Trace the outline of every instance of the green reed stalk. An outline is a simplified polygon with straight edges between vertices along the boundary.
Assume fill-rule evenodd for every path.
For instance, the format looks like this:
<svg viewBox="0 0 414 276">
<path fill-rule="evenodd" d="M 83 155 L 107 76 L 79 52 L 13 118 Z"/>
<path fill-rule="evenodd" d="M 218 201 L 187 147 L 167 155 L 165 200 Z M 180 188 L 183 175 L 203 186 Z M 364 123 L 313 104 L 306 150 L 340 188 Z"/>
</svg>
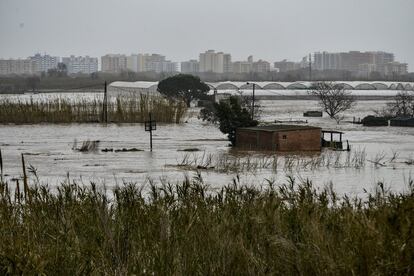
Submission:
<svg viewBox="0 0 414 276">
<path fill-rule="evenodd" d="M 31 195 L 28 183 L 28 178 L 26 173 L 26 169 L 24 155 L 22 152 L 21 156 L 22 164 L 23 178 L 24 192 L 24 196 L 26 202 L 28 199 L 30 203 L 31 201 Z"/>
<path fill-rule="evenodd" d="M 2 154 L 1 147 L 0 149 L 0 180 L 3 180 L 3 163 Z"/>
</svg>

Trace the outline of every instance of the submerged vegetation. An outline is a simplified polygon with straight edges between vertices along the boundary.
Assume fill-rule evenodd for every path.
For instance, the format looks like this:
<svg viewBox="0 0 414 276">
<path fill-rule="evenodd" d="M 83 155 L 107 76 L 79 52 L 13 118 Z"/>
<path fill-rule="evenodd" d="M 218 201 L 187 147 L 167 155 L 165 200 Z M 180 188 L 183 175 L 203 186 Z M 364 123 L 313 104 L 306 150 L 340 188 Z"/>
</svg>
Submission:
<svg viewBox="0 0 414 276">
<path fill-rule="evenodd" d="M 267 171 L 276 174 L 282 172 L 292 172 L 317 171 L 333 169 L 350 169 L 359 170 L 370 166 L 375 169 L 385 167 L 394 169 L 399 165 L 414 165 L 414 159 L 411 155 L 407 158 L 399 158 L 399 154 L 396 150 L 388 153 L 381 151 L 375 153 L 369 156 L 364 148 L 356 148 L 350 151 L 339 151 L 325 150 L 320 153 L 308 154 L 299 153 L 293 154 L 284 154 L 280 152 L 276 154 L 270 154 L 262 153 L 253 155 L 250 153 L 235 151 L 234 154 L 223 153 L 213 154 L 204 152 L 200 153 L 188 151 L 178 160 L 176 164 L 167 164 L 168 167 L 175 167 L 187 170 L 207 170 L 219 173 L 235 173 L 239 174 L 244 173 L 255 173 Z"/>
<path fill-rule="evenodd" d="M 395 194 L 386 190 L 381 182 L 375 191 L 362 198 L 339 197 L 330 186 L 318 191 L 309 181 L 299 184 L 291 177 L 282 185 L 271 182 L 261 187 L 241 186 L 236 177 L 232 183 L 217 190 L 210 189 L 199 175 L 177 184 L 163 183 L 157 185 L 150 181 L 148 185 L 125 184 L 110 191 L 98 189 L 94 183 L 86 187 L 67 180 L 55 190 L 40 184 L 35 170 L 29 170 L 35 180 L 31 185 L 0 182 L 0 274 L 51 275 L 75 275 L 96 274 L 113 275 L 140 274 L 163 275 L 246 275 L 259 274 L 282 275 L 411 275 L 414 271 L 414 182 L 410 182 L 408 191 L 404 194 Z"/>
<path fill-rule="evenodd" d="M 255 173 L 262 170 L 270 170 L 274 173 L 281 171 L 287 172 L 298 171 L 313 171 L 326 168 L 347 168 L 360 169 L 366 166 L 366 159 L 367 155 L 364 149 L 356 149 L 350 152 L 336 151 L 327 150 L 321 153 L 312 155 L 294 154 L 285 154 L 258 155 L 252 156 L 251 154 L 243 155 L 230 155 L 226 153 L 216 154 L 209 154 L 205 152 L 201 154 L 193 153 L 186 153 L 179 162 L 174 166 L 188 170 L 211 170 L 222 173 L 237 173 L 250 172 Z M 381 160 L 373 159 L 380 163 Z M 396 160 L 390 160 L 387 164 Z M 385 159 L 385 153 L 381 152 L 384 156 Z"/>
<path fill-rule="evenodd" d="M 73 101 L 58 98 L 45 101 L 11 101 L 6 99 L 0 100 L 0 124 L 6 124 L 10 123 L 19 124 L 56 123 L 94 123 L 102 121 L 103 105 L 103 101 L 96 98 L 92 100 L 78 99 Z M 119 97 L 112 99 L 107 103 L 108 117 L 108 122 L 119 123 L 142 123 L 148 119 L 148 113 L 152 112 L 154 118 L 161 123 L 180 123 L 184 118 L 187 108 L 184 102 L 175 100 L 169 100 L 159 96 L 150 96 L 141 94 L 140 96 Z"/>
</svg>

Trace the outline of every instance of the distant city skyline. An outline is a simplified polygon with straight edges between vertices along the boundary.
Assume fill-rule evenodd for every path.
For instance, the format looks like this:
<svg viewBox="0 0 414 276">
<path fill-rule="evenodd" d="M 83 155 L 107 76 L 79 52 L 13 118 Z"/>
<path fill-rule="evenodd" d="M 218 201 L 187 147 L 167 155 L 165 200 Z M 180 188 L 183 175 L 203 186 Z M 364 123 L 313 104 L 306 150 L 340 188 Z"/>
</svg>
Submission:
<svg viewBox="0 0 414 276">
<path fill-rule="evenodd" d="M 409 71 L 414 71 L 414 52 L 412 48 L 414 41 L 411 28 L 414 24 L 414 0 L 348 0 L 260 0 L 256 1 L 244 0 L 176 0 L 172 1 L 154 0 L 125 0 L 121 1 L 107 0 L 70 1 L 56 0 L 1 0 L 0 5 L 0 58 L 24 58 L 37 52 L 63 56 L 75 55 L 100 57 L 108 53 L 121 53 L 125 54 L 154 52 L 163 54 L 174 61 L 195 59 L 199 53 L 211 49 L 219 49 L 225 52 L 230 52 L 235 60 L 243 60 L 250 55 L 266 60 L 300 60 L 304 54 L 321 51 L 336 52 L 344 52 L 352 50 L 394 52 L 396 60 L 410 64 Z"/>
<path fill-rule="evenodd" d="M 37 54 L 54 56 L 61 57 L 68 57 L 72 56 L 79 57 L 93 57 L 98 58 L 99 69 L 102 66 L 101 61 L 101 57 L 107 55 L 123 55 L 128 56 L 140 54 L 160 54 L 166 57 L 173 62 L 179 63 L 192 60 L 196 60 L 199 61 L 199 57 L 200 53 L 207 52 L 213 48 L 207 48 L 201 51 L 197 54 L 184 59 L 176 59 L 167 54 L 154 51 L 141 52 L 137 51 L 136 52 L 128 53 L 117 51 L 110 51 L 101 55 L 82 54 L 70 53 L 66 55 L 61 55 L 63 54 L 49 52 L 33 51 L 26 56 L 2 56 L 0 51 L 0 60 L 9 59 L 25 59 L 29 57 Z M 321 53 L 325 52 L 330 53 L 353 52 L 389 52 L 394 54 L 395 59 L 402 63 L 407 63 L 409 68 L 413 68 L 413 70 L 407 70 L 410 72 L 414 72 L 414 64 L 411 64 L 408 62 L 399 58 L 399 55 L 391 51 L 386 51 L 379 49 L 372 50 L 372 49 L 365 50 L 357 49 L 350 49 L 342 51 L 331 51 L 324 49 L 317 51 L 312 52 L 304 53 L 297 58 L 293 59 L 286 57 L 274 58 L 268 59 L 264 58 L 260 55 L 255 55 L 251 53 L 244 56 L 238 57 L 234 55 L 231 51 L 223 51 L 219 49 L 217 52 L 229 53 L 234 61 L 242 61 L 247 59 L 248 57 L 253 56 L 257 60 L 264 60 L 268 61 L 272 64 L 275 62 L 283 61 L 285 60 L 291 62 L 300 63 L 304 57 L 308 57 L 309 54 L 311 54 L 313 59 L 314 53 Z"/>
<path fill-rule="evenodd" d="M 290 61 L 286 59 L 278 61 L 269 61 L 261 59 L 255 60 L 252 54 L 243 60 L 232 60 L 232 54 L 212 49 L 199 53 L 199 59 L 195 59 L 176 61 L 167 60 L 165 55 L 154 53 L 137 53 L 129 55 L 123 54 L 107 54 L 100 57 L 100 67 L 97 57 L 71 55 L 67 57 L 53 56 L 47 54 L 43 55 L 38 53 L 24 59 L 0 59 L 0 75 L 25 75 L 46 73 L 53 68 L 71 75 L 80 73 L 89 74 L 100 71 L 106 73 L 117 74 L 128 71 L 135 72 L 175 73 L 173 72 L 192 73 L 242 74 L 257 73 L 265 74 L 273 71 L 280 72 L 286 72 L 309 68 L 310 63 L 313 70 L 324 71 L 346 71 L 355 77 L 390 76 L 406 75 L 408 71 L 408 65 L 395 59 L 394 53 L 379 51 L 368 51 L 364 52 L 358 51 L 338 52 L 334 53 L 325 51 L 312 53 L 303 57 L 300 61 Z M 67 67 L 60 67 L 58 63 L 63 63 Z"/>
</svg>

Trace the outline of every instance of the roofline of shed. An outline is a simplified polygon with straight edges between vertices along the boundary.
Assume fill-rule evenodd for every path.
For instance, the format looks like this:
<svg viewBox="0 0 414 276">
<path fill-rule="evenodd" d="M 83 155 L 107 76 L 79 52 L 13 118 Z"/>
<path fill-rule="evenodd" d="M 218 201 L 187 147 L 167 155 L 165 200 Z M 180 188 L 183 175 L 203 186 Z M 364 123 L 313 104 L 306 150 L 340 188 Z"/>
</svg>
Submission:
<svg viewBox="0 0 414 276">
<path fill-rule="evenodd" d="M 302 128 L 284 129 L 256 129 L 248 127 L 243 127 L 235 129 L 238 130 L 255 131 L 276 132 L 280 132 L 291 131 L 311 130 L 316 130 L 318 129 L 322 131 L 322 128 L 318 127 L 306 127 Z"/>
</svg>

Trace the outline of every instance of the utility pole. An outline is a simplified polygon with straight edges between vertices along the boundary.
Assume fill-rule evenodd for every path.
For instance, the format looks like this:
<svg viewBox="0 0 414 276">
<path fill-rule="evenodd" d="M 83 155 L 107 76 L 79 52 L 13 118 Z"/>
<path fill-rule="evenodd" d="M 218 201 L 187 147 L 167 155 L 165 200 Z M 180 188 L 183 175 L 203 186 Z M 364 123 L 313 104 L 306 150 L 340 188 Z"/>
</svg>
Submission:
<svg viewBox="0 0 414 276">
<path fill-rule="evenodd" d="M 254 116 L 255 100 L 255 83 L 252 83 L 252 103 L 251 116 L 252 120 L 254 120 Z M 250 83 L 248 82 L 245 84 L 249 85 Z"/>
<path fill-rule="evenodd" d="M 107 83 L 105 80 L 104 87 L 104 92 L 103 105 L 102 118 L 102 122 L 103 122 L 107 123 L 108 121 L 107 110 Z"/>
<path fill-rule="evenodd" d="M 252 94 L 252 120 L 254 120 L 254 116 L 255 100 L 255 83 L 253 83 Z"/>
</svg>

